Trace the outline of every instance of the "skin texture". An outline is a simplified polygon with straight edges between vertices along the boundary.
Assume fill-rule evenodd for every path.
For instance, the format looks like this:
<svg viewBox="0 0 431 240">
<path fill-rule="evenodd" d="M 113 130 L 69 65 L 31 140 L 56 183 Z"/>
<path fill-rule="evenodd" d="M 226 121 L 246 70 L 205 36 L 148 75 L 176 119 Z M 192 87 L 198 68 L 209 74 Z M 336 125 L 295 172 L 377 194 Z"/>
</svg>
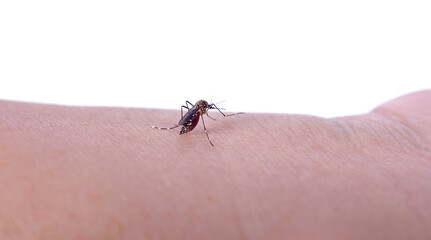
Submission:
<svg viewBox="0 0 431 240">
<path fill-rule="evenodd" d="M 179 121 L 179 111 L 144 109 L 71 107 L 4 101 L 0 101 L 0 239 L 431 239 L 431 91 L 422 91 L 387 102 L 368 114 L 328 119 L 311 116 L 280 114 L 247 114 L 224 118 L 215 111 L 209 113 L 218 120 L 204 119 L 214 148 L 208 143 L 201 124 L 192 132 L 179 136 L 179 129 L 167 131 L 151 129 L 151 125 L 171 127 Z"/>
</svg>

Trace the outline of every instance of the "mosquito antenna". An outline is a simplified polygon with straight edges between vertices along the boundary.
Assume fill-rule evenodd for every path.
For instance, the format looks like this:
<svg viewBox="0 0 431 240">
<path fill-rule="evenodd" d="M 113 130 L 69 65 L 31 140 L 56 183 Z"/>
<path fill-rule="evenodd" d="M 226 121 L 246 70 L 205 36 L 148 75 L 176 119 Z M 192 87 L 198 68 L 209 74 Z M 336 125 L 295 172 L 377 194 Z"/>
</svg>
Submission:
<svg viewBox="0 0 431 240">
<path fill-rule="evenodd" d="M 226 101 L 227 100 L 223 100 L 221 101 L 213 104 L 217 105 Z"/>
</svg>

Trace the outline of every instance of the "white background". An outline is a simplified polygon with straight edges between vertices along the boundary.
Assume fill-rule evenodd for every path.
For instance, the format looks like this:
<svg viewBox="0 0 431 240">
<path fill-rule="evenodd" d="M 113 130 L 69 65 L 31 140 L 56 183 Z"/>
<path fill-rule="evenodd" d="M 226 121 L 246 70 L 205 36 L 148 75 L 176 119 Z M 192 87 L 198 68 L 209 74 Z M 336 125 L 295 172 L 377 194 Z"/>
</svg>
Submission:
<svg viewBox="0 0 431 240">
<path fill-rule="evenodd" d="M 72 105 L 89 105 L 178 108 L 187 100 L 194 102 L 200 99 L 216 102 L 224 100 L 219 106 L 231 111 L 303 113 L 329 117 L 367 112 L 379 104 L 392 98 L 413 91 L 431 87 L 431 1 L 383 1 L 379 0 L 345 1 L 240 1 L 236 0 L 198 1 L 109 1 L 85 0 L 63 1 L 53 0 L 23 1 L 0 1 L 0 99 L 19 100 Z"/>
</svg>

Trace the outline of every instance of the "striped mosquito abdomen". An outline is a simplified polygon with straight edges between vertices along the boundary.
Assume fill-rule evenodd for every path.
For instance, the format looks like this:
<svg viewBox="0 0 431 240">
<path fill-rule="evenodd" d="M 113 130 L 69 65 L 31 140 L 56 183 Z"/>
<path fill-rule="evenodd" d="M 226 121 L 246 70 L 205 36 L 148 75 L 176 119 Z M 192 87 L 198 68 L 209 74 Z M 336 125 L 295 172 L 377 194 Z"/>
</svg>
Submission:
<svg viewBox="0 0 431 240">
<path fill-rule="evenodd" d="M 181 135 L 188 132 L 192 131 L 196 126 L 199 121 L 200 113 L 199 111 L 196 111 L 187 119 L 180 125 L 183 125 L 179 134 Z M 181 124 L 181 121 L 180 122 Z"/>
</svg>

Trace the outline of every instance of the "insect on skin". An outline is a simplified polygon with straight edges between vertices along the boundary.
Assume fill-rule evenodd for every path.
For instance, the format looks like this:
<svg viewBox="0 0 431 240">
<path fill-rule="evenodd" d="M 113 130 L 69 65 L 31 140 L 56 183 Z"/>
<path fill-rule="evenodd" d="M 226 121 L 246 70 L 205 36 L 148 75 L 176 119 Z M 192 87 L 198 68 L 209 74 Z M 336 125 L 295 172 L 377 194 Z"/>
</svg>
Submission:
<svg viewBox="0 0 431 240">
<path fill-rule="evenodd" d="M 214 146 L 209 137 L 204 121 L 203 115 L 206 114 L 209 118 L 214 119 L 208 115 L 208 110 L 213 109 L 217 109 L 224 117 L 233 116 L 239 114 L 245 114 L 242 112 L 231 114 L 225 114 L 214 104 L 208 104 L 208 102 L 204 100 L 200 100 L 194 105 L 187 101 L 186 100 L 186 105 L 181 106 L 181 118 L 177 125 L 172 127 L 160 127 L 152 126 L 152 128 L 164 130 L 168 130 L 176 128 L 182 126 L 181 130 L 179 134 L 181 135 L 189 132 L 193 130 L 199 122 L 199 118 L 202 118 L 203 127 L 209 142 L 213 146 Z M 184 116 L 183 114 L 183 108 L 188 110 Z"/>
</svg>

